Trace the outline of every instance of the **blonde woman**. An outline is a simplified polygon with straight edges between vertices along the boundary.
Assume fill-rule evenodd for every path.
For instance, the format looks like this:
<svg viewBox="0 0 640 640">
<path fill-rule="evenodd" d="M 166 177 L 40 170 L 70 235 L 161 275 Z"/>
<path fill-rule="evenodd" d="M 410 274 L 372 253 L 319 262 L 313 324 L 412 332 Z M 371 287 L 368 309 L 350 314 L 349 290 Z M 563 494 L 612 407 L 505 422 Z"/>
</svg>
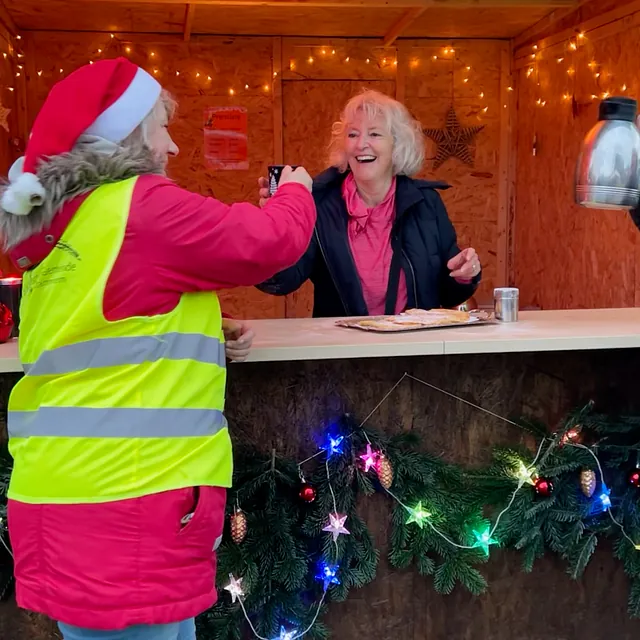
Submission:
<svg viewBox="0 0 640 640">
<path fill-rule="evenodd" d="M 21 312 L 20 355 L 26 375 L 13 388 L 9 403 L 8 427 L 14 466 L 9 492 L 8 521 L 14 554 L 18 605 L 57 620 L 64 640 L 195 640 L 194 617 L 216 602 L 215 552 L 223 531 L 226 491 L 232 476 L 231 444 L 224 414 L 226 330 L 215 291 L 237 285 L 254 285 L 296 262 L 308 246 L 316 219 L 309 175 L 302 169 L 284 171 L 284 186 L 264 210 L 245 202 L 229 205 L 182 189 L 164 176 L 167 160 L 179 152 L 167 128 L 175 105 L 153 77 L 123 58 L 84 66 L 53 87 L 34 124 L 25 155 L 9 172 L 9 184 L 0 188 L 0 234 L 14 261 L 25 270 Z M 234 359 L 245 357 L 251 336 L 244 326 L 231 327 L 235 340 L 226 353 Z"/>
<path fill-rule="evenodd" d="M 411 307 L 425 308 L 454 307 L 472 296 L 481 278 L 480 261 L 473 247 L 461 251 L 457 244 L 456 233 L 438 192 L 449 185 L 411 178 L 421 170 L 424 158 L 424 142 L 421 126 L 401 103 L 378 92 L 366 90 L 347 103 L 338 122 L 334 125 L 330 153 L 331 167 L 314 180 L 313 191 L 318 216 L 314 236 L 305 254 L 297 264 L 258 286 L 261 290 L 274 295 L 286 295 L 296 290 L 308 279 L 314 283 L 314 317 L 359 316 L 397 313 Z M 260 179 L 260 194 L 263 204 L 269 198 L 265 179 Z"/>
</svg>

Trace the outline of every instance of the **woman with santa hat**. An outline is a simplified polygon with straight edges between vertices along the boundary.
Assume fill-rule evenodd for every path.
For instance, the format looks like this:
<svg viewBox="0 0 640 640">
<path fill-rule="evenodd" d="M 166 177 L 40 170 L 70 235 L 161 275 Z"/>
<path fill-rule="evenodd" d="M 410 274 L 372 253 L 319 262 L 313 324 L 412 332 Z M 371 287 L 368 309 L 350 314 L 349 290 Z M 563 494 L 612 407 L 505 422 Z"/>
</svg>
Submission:
<svg viewBox="0 0 640 640">
<path fill-rule="evenodd" d="M 13 464 L 8 515 L 19 605 L 57 620 L 65 640 L 194 640 L 194 617 L 215 603 L 215 552 L 223 531 L 226 491 L 232 477 L 232 452 L 224 411 L 225 380 L 225 329 L 216 290 L 241 285 L 253 286 L 296 262 L 308 247 L 316 218 L 310 178 L 304 169 L 285 170 L 277 193 L 263 210 L 246 203 L 229 205 L 182 189 L 165 177 L 166 160 L 179 152 L 167 129 L 175 105 L 153 77 L 123 58 L 80 68 L 53 88 L 34 124 L 24 159 L 14 165 L 0 194 L 0 235 L 17 265 L 24 269 L 19 347 L 25 375 L 11 392 L 8 425 Z M 227 356 L 244 358 L 251 337 L 247 327 L 237 326 Z"/>
</svg>

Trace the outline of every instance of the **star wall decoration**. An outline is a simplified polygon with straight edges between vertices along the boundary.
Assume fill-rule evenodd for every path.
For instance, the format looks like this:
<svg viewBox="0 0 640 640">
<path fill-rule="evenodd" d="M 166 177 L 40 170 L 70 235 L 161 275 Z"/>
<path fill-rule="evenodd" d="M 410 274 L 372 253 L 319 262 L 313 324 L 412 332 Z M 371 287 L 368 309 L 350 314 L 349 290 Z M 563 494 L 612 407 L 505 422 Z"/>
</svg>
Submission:
<svg viewBox="0 0 640 640">
<path fill-rule="evenodd" d="M 453 106 L 451 106 L 447 114 L 444 128 L 434 128 L 424 129 L 425 136 L 426 135 L 437 143 L 437 150 L 433 165 L 433 169 L 438 169 L 448 158 L 456 158 L 472 167 L 474 162 L 470 147 L 475 137 L 484 127 L 484 125 L 477 126 L 461 127 Z"/>
<path fill-rule="evenodd" d="M 8 133 L 10 132 L 9 127 L 8 121 L 8 117 L 11 112 L 11 109 L 7 108 L 0 102 L 0 126 Z"/>
</svg>

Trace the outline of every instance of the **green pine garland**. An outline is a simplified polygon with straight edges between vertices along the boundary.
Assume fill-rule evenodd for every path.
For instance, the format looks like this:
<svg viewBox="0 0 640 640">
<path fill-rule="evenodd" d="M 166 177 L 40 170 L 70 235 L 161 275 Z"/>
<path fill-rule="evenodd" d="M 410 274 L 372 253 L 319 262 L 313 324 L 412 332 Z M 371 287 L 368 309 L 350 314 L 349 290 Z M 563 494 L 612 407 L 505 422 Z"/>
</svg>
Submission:
<svg viewBox="0 0 640 640">
<path fill-rule="evenodd" d="M 579 580 L 602 537 L 612 540 L 614 552 L 630 579 L 629 614 L 640 618 L 640 514 L 637 509 L 640 490 L 629 482 L 629 474 L 640 466 L 640 418 L 597 415 L 590 404 L 568 416 L 560 430 L 552 434 L 544 425 L 523 421 L 519 424 L 530 434 L 529 447 L 495 449 L 492 463 L 487 468 L 467 470 L 420 451 L 418 440 L 412 432 L 389 438 L 370 430 L 364 430 L 348 415 L 328 428 L 334 438 L 342 436 L 341 453 L 329 457 L 324 451 L 300 468 L 295 460 L 236 447 L 234 488 L 229 492 L 228 516 L 239 506 L 248 517 L 247 537 L 238 545 L 231 540 L 228 524 L 218 554 L 219 603 L 198 618 L 200 640 L 239 640 L 253 637 L 239 602 L 233 605 L 225 588 L 231 575 L 243 578 L 243 604 L 255 629 L 263 638 L 278 638 L 281 629 L 302 631 L 309 627 L 308 640 L 324 640 L 330 633 L 321 620 L 331 601 L 346 600 L 351 589 L 362 587 L 375 579 L 379 556 L 365 521 L 356 513 L 359 502 L 378 491 L 394 501 L 390 526 L 390 563 L 400 570 L 413 566 L 442 594 L 450 594 L 458 585 L 478 595 L 488 587 L 480 568 L 489 558 L 476 533 L 488 530 L 501 546 L 521 551 L 524 571 L 531 571 L 537 559 L 550 552 L 566 560 L 569 575 Z M 360 458 L 368 444 L 389 458 L 395 477 L 388 495 L 373 470 L 365 473 Z M 523 466 L 554 485 L 550 496 L 539 495 L 532 485 L 518 480 L 518 470 Z M 336 545 L 324 530 L 331 512 L 346 514 L 349 535 L 339 535 Z M 317 571 L 322 561 L 338 567 L 339 584 L 330 584 L 326 593 Z M 585 496 L 580 490 L 580 472 L 595 470 L 598 484 L 592 497 Z M 300 498 L 301 469 L 318 494 L 311 505 Z M 419 502 L 430 515 L 419 523 L 409 521 L 410 512 Z M 0 466 L 0 491 L 5 491 L 10 465 Z M 605 477 L 603 483 L 595 454 Z"/>
</svg>

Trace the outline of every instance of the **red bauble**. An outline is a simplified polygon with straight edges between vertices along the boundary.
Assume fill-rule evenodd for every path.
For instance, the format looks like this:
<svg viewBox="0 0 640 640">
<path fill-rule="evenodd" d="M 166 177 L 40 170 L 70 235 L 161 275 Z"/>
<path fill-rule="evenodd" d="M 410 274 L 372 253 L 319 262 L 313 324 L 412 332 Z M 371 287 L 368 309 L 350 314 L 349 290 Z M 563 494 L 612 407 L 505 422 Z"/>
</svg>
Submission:
<svg viewBox="0 0 640 640">
<path fill-rule="evenodd" d="M 7 342 L 10 338 L 13 330 L 14 324 L 12 313 L 8 306 L 0 302 L 0 343 Z"/>
<path fill-rule="evenodd" d="M 550 480 L 543 478 L 538 478 L 535 483 L 534 487 L 537 494 L 543 497 L 549 497 L 553 492 L 554 488 L 553 484 Z"/>
<path fill-rule="evenodd" d="M 640 486 L 640 469 L 635 469 L 629 474 L 628 479 L 629 483 L 635 487 L 639 488 Z"/>
<path fill-rule="evenodd" d="M 304 501 L 308 503 L 311 503 L 315 501 L 317 493 L 315 488 L 309 484 L 306 483 L 302 485 L 299 493 L 299 497 Z"/>
</svg>

